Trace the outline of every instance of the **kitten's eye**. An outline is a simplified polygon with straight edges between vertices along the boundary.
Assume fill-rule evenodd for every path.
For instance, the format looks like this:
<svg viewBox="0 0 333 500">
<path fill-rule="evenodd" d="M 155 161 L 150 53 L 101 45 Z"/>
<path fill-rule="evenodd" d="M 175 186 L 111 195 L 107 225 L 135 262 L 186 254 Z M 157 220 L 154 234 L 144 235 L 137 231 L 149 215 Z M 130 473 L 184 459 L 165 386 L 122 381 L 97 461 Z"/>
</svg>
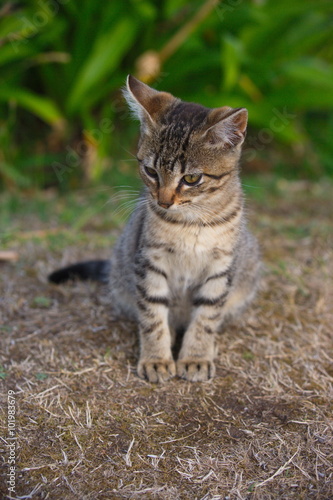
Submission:
<svg viewBox="0 0 333 500">
<path fill-rule="evenodd" d="M 183 176 L 183 179 L 186 184 L 191 185 L 197 184 L 200 180 L 202 176 L 203 175 L 196 174 L 198 175 L 189 175 L 191 174 Z"/>
<path fill-rule="evenodd" d="M 158 175 L 155 169 L 149 167 L 145 167 L 145 171 L 149 176 L 153 178 L 157 178 L 158 176 Z"/>
</svg>

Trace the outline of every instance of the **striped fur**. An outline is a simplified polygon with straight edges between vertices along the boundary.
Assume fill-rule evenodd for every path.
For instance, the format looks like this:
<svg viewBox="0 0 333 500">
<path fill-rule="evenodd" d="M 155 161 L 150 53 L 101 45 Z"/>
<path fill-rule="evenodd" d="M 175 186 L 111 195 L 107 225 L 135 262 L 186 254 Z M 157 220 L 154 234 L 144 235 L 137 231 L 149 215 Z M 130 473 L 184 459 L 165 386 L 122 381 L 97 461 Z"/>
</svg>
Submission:
<svg viewBox="0 0 333 500">
<path fill-rule="evenodd" d="M 139 328 L 140 342 L 139 376 L 146 377 L 152 382 L 162 382 L 175 375 L 194 381 L 206 380 L 214 375 L 215 335 L 227 317 L 237 315 L 252 299 L 256 290 L 260 265 L 257 242 L 247 229 L 244 217 L 243 196 L 239 179 L 238 163 L 246 130 L 247 110 L 224 107 L 212 110 L 199 105 L 183 102 L 166 93 L 154 90 L 130 76 L 125 94 L 132 110 L 141 122 L 141 135 L 138 152 L 140 174 L 146 187 L 143 196 L 115 247 L 111 261 L 110 287 L 113 306 L 121 314 L 136 320 Z M 176 331 L 184 331 L 181 349 L 175 363 L 171 350 Z M 192 185 L 186 180 L 197 179 Z"/>
</svg>

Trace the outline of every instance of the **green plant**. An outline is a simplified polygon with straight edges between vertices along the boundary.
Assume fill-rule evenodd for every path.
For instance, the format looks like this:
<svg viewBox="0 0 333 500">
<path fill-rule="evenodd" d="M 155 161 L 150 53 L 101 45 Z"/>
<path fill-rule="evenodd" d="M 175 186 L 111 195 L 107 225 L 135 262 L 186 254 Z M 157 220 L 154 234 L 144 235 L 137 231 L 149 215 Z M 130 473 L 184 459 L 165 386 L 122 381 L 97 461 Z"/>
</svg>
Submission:
<svg viewBox="0 0 333 500">
<path fill-rule="evenodd" d="M 307 157 L 306 175 L 332 173 L 331 160 L 333 147 L 328 137 L 333 105 L 333 73 L 331 35 L 332 27 L 332 4 L 328 0 L 288 1 L 267 0 L 259 4 L 248 0 L 228 0 L 217 2 L 214 9 L 212 0 L 190 2 L 186 0 L 131 0 L 99 3 L 92 0 L 28 0 L 18 3 L 8 0 L 0 10 L 0 174 L 3 185 L 24 187 L 56 185 L 62 187 L 80 185 L 83 177 L 90 182 L 100 181 L 104 175 L 113 181 L 115 175 L 122 177 L 122 167 L 130 176 L 135 163 L 120 164 L 134 140 L 136 128 L 131 124 L 119 91 L 128 72 L 135 72 L 140 56 L 152 50 L 162 66 L 150 79 L 152 84 L 187 99 L 211 106 L 229 105 L 249 108 L 250 127 L 246 157 L 250 161 L 267 152 L 274 143 L 283 144 L 289 161 L 301 153 L 302 162 Z M 207 4 L 210 9 L 201 19 L 195 22 L 178 44 L 174 38 Z"/>
</svg>

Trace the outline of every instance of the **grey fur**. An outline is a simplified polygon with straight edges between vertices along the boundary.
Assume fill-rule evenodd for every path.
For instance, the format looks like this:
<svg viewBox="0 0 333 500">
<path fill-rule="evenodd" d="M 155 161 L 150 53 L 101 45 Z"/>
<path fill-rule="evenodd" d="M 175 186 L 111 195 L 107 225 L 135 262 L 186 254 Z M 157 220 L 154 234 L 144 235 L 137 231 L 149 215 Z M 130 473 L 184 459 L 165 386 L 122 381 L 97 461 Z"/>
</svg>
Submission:
<svg viewBox="0 0 333 500">
<path fill-rule="evenodd" d="M 110 286 L 111 302 L 115 312 L 137 322 L 140 336 L 140 356 L 137 373 L 153 382 L 162 382 L 176 374 L 191 381 L 202 381 L 214 376 L 215 335 L 228 317 L 237 316 L 254 297 L 257 287 L 260 262 L 257 242 L 247 229 L 243 208 L 243 198 L 239 176 L 238 162 L 246 130 L 247 112 L 243 109 L 234 110 L 227 107 L 211 110 L 195 104 L 185 103 L 164 92 L 158 92 L 129 76 L 126 97 L 142 124 L 138 155 L 141 176 L 146 186 L 145 191 L 114 249 L 111 261 Z M 175 338 L 175 332 L 181 329 L 185 331 L 177 362 L 173 359 L 171 348 Z"/>
</svg>

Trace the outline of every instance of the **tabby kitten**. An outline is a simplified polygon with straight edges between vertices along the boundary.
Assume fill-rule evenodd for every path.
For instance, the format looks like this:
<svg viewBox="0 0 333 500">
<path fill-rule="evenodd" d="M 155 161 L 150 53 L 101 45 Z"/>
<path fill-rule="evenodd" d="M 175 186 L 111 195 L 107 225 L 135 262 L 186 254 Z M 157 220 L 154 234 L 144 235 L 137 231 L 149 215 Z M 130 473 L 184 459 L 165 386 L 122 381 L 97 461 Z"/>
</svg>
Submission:
<svg viewBox="0 0 333 500">
<path fill-rule="evenodd" d="M 197 104 L 183 102 L 168 93 L 156 91 L 129 75 L 125 96 L 132 110 L 142 124 L 137 157 L 141 177 L 146 187 L 143 195 L 116 245 L 110 263 L 100 262 L 98 274 L 108 271 L 112 307 L 122 315 L 138 322 L 140 341 L 140 355 L 137 373 L 151 382 L 163 382 L 176 375 L 191 381 L 204 381 L 214 376 L 215 336 L 227 318 L 239 314 L 252 299 L 256 290 L 260 265 L 257 242 L 246 228 L 238 164 L 247 124 L 247 111 L 243 108 L 233 109 L 229 107 L 209 109 Z M 173 360 L 172 347 L 178 331 L 184 332 L 177 361 Z"/>
</svg>

